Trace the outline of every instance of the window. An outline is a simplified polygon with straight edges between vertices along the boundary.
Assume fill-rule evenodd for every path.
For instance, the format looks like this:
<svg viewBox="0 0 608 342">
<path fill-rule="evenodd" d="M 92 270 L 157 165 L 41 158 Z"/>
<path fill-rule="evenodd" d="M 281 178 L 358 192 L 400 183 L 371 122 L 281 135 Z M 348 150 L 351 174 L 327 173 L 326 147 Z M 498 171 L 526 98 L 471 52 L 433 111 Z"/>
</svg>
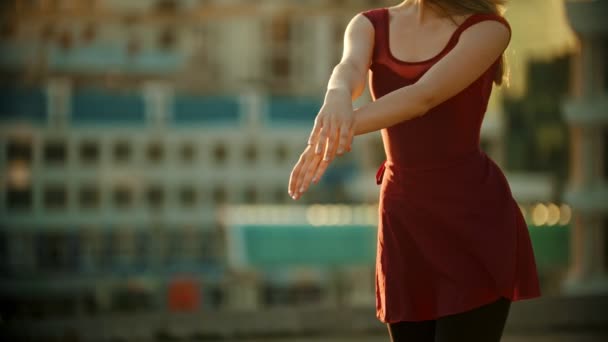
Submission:
<svg viewBox="0 0 608 342">
<path fill-rule="evenodd" d="M 91 164 L 99 162 L 100 154 L 99 145 L 93 141 L 85 141 L 81 143 L 79 149 L 80 159 L 83 163 L 87 164 Z"/>
<path fill-rule="evenodd" d="M 168 231 L 163 234 L 161 241 L 163 245 L 163 249 L 162 256 L 164 260 L 165 265 L 170 265 L 174 263 L 179 260 L 180 252 L 181 248 L 180 243 L 180 237 L 178 231 Z"/>
<path fill-rule="evenodd" d="M 65 164 L 67 160 L 67 147 L 65 141 L 47 141 L 43 149 L 43 158 L 45 163 L 49 165 L 56 165 Z"/>
<path fill-rule="evenodd" d="M 93 185 L 84 185 L 79 191 L 79 206 L 82 208 L 95 208 L 99 207 L 100 201 L 100 195 L 99 191 L 97 187 Z"/>
<path fill-rule="evenodd" d="M 216 144 L 213 150 L 213 156 L 215 164 L 219 165 L 223 165 L 226 162 L 227 158 L 227 151 L 226 147 L 223 143 L 220 143 Z"/>
<path fill-rule="evenodd" d="M 48 271 L 74 271 L 79 267 L 81 252 L 81 241 L 79 236 L 75 234 L 63 233 L 40 233 L 36 238 L 36 245 L 37 263 L 40 269 Z"/>
<path fill-rule="evenodd" d="M 116 232 L 112 231 L 107 232 L 103 231 L 105 232 L 100 232 L 99 241 L 99 257 L 97 266 L 101 269 L 106 270 L 110 270 L 115 264 L 115 260 L 118 254 L 118 247 L 116 241 Z"/>
<path fill-rule="evenodd" d="M 195 263 L 200 259 L 201 253 L 201 233 L 192 227 L 185 227 L 181 233 L 182 245 L 180 247 L 181 253 L 181 257 L 187 261 L 191 261 Z"/>
<path fill-rule="evenodd" d="M 180 147 L 180 151 L 179 151 L 181 159 L 183 162 L 190 163 L 194 161 L 196 157 L 196 151 L 194 145 L 191 143 L 185 143 Z"/>
<path fill-rule="evenodd" d="M 32 158 L 32 145 L 31 141 L 27 140 L 12 140 L 7 142 L 6 149 L 6 155 L 7 161 L 20 161 L 31 162 Z"/>
<path fill-rule="evenodd" d="M 251 144 L 247 145 L 244 151 L 244 157 L 248 164 L 255 164 L 258 158 L 258 151 L 255 144 L 253 143 L 249 143 Z"/>
<path fill-rule="evenodd" d="M 257 203 L 259 199 L 257 189 L 253 186 L 249 186 L 245 191 L 244 198 L 246 203 L 248 204 L 252 204 Z"/>
<path fill-rule="evenodd" d="M 100 261 L 101 252 L 102 248 L 102 238 L 100 230 L 96 227 L 82 227 L 79 231 L 81 237 L 82 245 L 82 249 L 84 257 L 84 261 L 83 268 L 86 270 L 94 270 L 98 265 Z"/>
<path fill-rule="evenodd" d="M 283 143 L 279 143 L 276 148 L 275 153 L 276 157 L 276 161 L 279 163 L 283 163 L 287 161 L 288 155 L 288 151 L 287 146 Z"/>
<path fill-rule="evenodd" d="M 217 233 L 211 232 L 206 233 L 202 234 L 200 241 L 200 254 L 201 262 L 206 263 L 213 263 L 217 261 L 218 256 L 221 253 L 217 250 L 223 245 Z"/>
<path fill-rule="evenodd" d="M 118 229 L 115 236 L 116 249 L 118 266 L 127 267 L 131 266 L 133 262 L 134 252 L 134 232 L 132 228 L 126 227 L 117 227 Z"/>
<path fill-rule="evenodd" d="M 164 202 L 164 190 L 158 185 L 154 185 L 150 187 L 149 187 L 146 192 L 146 197 L 148 205 L 153 208 L 159 208 L 163 206 Z"/>
<path fill-rule="evenodd" d="M 113 193 L 113 201 L 115 206 L 119 208 L 127 208 L 133 205 L 133 195 L 131 189 L 125 186 L 121 185 L 115 187 Z"/>
<path fill-rule="evenodd" d="M 286 186 L 284 187 L 277 187 L 274 194 L 274 199 L 275 203 L 285 203 L 288 197 L 287 187 Z"/>
<path fill-rule="evenodd" d="M 139 269 L 143 269 L 149 266 L 148 259 L 149 254 L 150 256 L 150 237 L 148 231 L 136 231 L 134 238 L 134 263 Z"/>
<path fill-rule="evenodd" d="M 224 301 L 224 294 L 220 286 L 209 286 L 209 285 L 203 288 L 204 294 L 204 298 L 206 298 L 206 301 L 203 301 L 203 306 L 204 304 L 206 309 L 216 309 L 221 307 Z"/>
<path fill-rule="evenodd" d="M 7 208 L 10 210 L 30 210 L 32 207 L 32 191 L 30 187 L 26 188 L 8 188 L 6 194 Z"/>
<path fill-rule="evenodd" d="M 218 204 L 222 204 L 226 202 L 227 200 L 227 192 L 224 186 L 216 186 L 213 190 L 212 195 L 214 203 Z"/>
<path fill-rule="evenodd" d="M 114 144 L 113 149 L 113 157 L 115 162 L 124 163 L 124 162 L 128 162 L 131 157 L 132 152 L 131 151 L 131 147 L 128 142 L 124 141 L 119 141 Z"/>
<path fill-rule="evenodd" d="M 280 81 L 286 80 L 288 78 L 290 70 L 289 47 L 289 43 L 291 40 L 292 33 L 290 27 L 290 20 L 289 16 L 283 15 L 274 16 L 270 25 L 270 40 L 272 43 L 271 68 L 270 66 L 271 75 L 274 75 Z"/>
<path fill-rule="evenodd" d="M 45 185 L 43 192 L 43 198 L 44 208 L 54 210 L 65 209 L 67 206 L 67 190 L 65 185 L 53 184 L 51 185 Z"/>
<path fill-rule="evenodd" d="M 164 149 L 160 142 L 153 142 L 148 145 L 147 150 L 147 160 L 150 162 L 155 163 L 161 163 L 164 157 Z"/>
<path fill-rule="evenodd" d="M 180 204 L 184 207 L 194 207 L 197 201 L 197 194 L 195 190 L 191 187 L 189 186 L 184 186 L 180 188 L 179 193 L 179 200 Z"/>
</svg>

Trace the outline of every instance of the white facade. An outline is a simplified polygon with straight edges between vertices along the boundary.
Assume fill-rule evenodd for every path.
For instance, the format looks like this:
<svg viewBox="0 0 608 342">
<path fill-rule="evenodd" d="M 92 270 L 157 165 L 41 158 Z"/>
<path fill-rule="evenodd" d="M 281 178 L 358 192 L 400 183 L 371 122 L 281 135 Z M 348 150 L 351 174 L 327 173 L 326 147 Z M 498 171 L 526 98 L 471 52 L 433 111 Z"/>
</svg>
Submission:
<svg viewBox="0 0 608 342">
<path fill-rule="evenodd" d="M 608 11 L 608 3 L 600 1 L 582 2 L 570 1 L 567 6 L 570 23 L 580 38 L 580 48 L 573 67 L 573 98 L 564 105 L 565 118 L 570 125 L 571 151 L 571 168 L 569 185 L 564 195 L 565 199 L 572 205 L 574 211 L 571 250 L 572 256 L 570 276 L 564 286 L 566 290 L 572 293 L 604 293 L 608 291 L 608 165 L 606 150 L 608 146 L 608 79 L 606 71 L 608 56 L 608 26 L 603 17 Z"/>
</svg>

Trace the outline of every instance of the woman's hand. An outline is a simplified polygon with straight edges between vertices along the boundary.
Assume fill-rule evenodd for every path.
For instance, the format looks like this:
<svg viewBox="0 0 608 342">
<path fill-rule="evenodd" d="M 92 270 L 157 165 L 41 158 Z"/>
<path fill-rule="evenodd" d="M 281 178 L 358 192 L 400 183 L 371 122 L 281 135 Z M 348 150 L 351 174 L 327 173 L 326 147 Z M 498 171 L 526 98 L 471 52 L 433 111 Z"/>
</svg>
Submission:
<svg viewBox="0 0 608 342">
<path fill-rule="evenodd" d="M 307 145 L 293 169 L 290 176 L 288 190 L 290 196 L 295 200 L 299 199 L 303 193 L 307 191 L 311 183 L 312 182 L 317 183 L 327 168 L 331 160 L 324 160 L 322 154 L 315 153 L 315 146 L 311 145 Z M 335 156 L 335 151 L 331 154 Z"/>
<path fill-rule="evenodd" d="M 315 120 L 314 126 L 308 140 L 308 144 L 315 147 L 314 152 L 318 154 L 324 153 L 323 161 L 332 161 L 336 154 L 340 155 L 350 151 L 354 132 L 353 128 L 354 122 L 352 103 L 352 97 L 350 93 L 343 89 L 336 88 L 328 90 L 325 99 L 324 103 Z"/>
</svg>

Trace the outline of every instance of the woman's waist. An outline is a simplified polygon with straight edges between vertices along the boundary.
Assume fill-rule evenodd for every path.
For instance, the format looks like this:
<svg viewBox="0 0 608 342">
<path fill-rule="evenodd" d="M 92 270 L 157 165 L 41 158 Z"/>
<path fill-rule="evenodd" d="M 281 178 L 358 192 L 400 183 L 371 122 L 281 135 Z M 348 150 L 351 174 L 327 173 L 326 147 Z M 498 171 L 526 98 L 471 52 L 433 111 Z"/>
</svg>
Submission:
<svg viewBox="0 0 608 342">
<path fill-rule="evenodd" d="M 395 158 L 389 155 L 384 163 L 379 168 L 376 176 L 378 184 L 381 184 L 384 178 L 388 178 L 388 183 L 398 183 L 405 184 L 415 182 L 419 184 L 422 182 L 426 183 L 430 182 L 438 184 L 443 184 L 456 182 L 463 183 L 478 182 L 482 180 L 485 170 L 485 163 L 487 156 L 480 148 L 474 150 L 454 157 L 434 158 L 429 158 L 425 160 L 417 160 L 401 158 Z"/>
<path fill-rule="evenodd" d="M 429 153 L 414 155 L 391 153 L 388 151 L 385 163 L 385 167 L 403 172 L 410 173 L 424 172 L 443 169 L 453 167 L 460 165 L 465 165 L 475 161 L 482 161 L 486 156 L 484 152 L 478 147 L 468 151 L 460 152 Z"/>
</svg>

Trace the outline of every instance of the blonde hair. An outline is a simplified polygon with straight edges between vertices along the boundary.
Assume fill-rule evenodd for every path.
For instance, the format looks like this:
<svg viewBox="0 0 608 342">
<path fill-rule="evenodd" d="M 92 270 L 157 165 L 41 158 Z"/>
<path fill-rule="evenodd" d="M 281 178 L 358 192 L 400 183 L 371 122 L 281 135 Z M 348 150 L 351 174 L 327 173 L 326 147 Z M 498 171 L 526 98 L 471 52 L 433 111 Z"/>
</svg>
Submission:
<svg viewBox="0 0 608 342">
<path fill-rule="evenodd" d="M 455 15 L 464 15 L 476 13 L 485 13 L 503 16 L 505 9 L 506 0 L 427 0 L 427 3 L 438 8 L 451 18 Z M 508 85 L 508 68 L 505 55 L 503 54 L 500 58 L 499 64 L 494 79 L 494 83 L 498 85 L 505 83 Z"/>
</svg>

